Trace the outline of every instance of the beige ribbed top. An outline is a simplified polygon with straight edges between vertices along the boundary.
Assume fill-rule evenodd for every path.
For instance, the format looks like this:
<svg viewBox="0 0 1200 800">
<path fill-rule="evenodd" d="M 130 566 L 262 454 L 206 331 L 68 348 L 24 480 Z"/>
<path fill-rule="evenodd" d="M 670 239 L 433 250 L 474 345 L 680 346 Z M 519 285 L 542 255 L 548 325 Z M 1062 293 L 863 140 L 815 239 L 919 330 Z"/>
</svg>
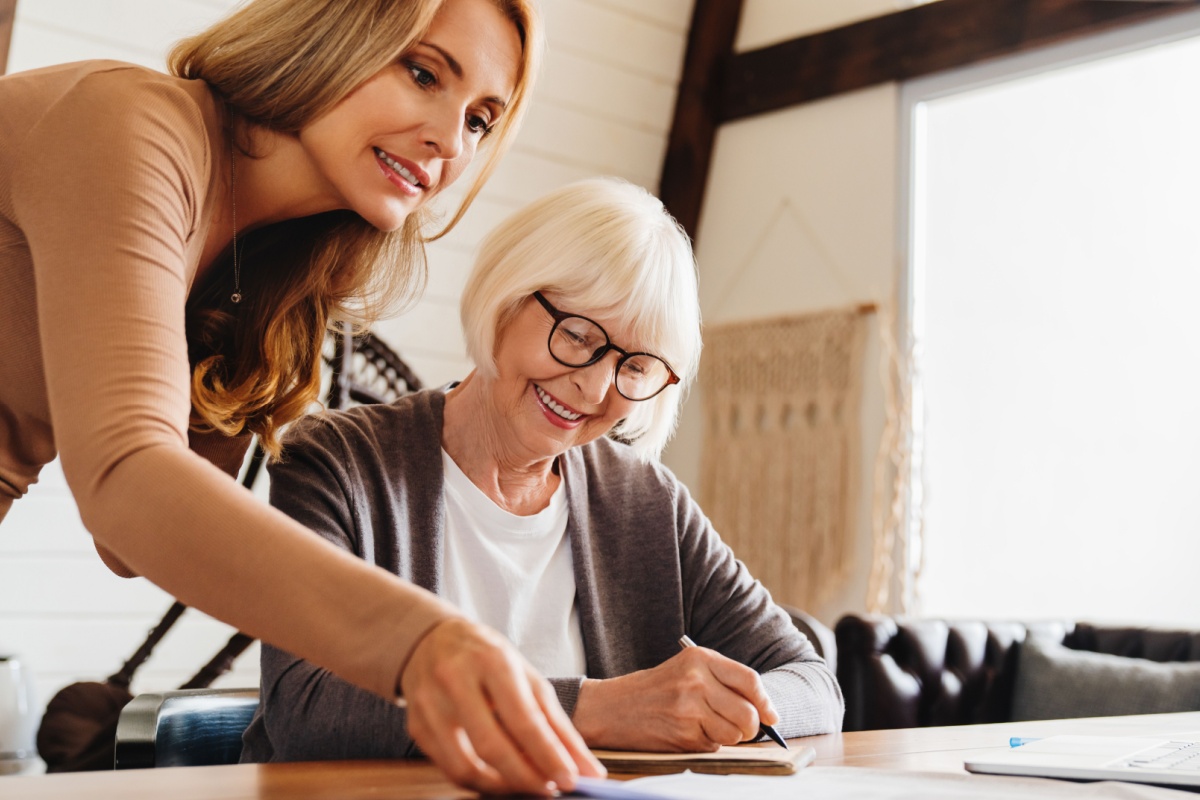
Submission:
<svg viewBox="0 0 1200 800">
<path fill-rule="evenodd" d="M 228 190 L 226 148 L 217 105 L 207 85 L 116 62 L 82 62 L 0 77 L 0 521 L 57 452 L 85 524 L 113 570 L 144 575 L 184 602 L 386 697 L 394 695 L 400 671 L 416 641 L 436 622 L 458 612 L 438 599 L 330 545 L 281 513 L 261 503 L 231 479 L 246 448 L 245 438 L 196 437 L 189 450 L 190 376 L 183 312 L 214 214 Z"/>
</svg>

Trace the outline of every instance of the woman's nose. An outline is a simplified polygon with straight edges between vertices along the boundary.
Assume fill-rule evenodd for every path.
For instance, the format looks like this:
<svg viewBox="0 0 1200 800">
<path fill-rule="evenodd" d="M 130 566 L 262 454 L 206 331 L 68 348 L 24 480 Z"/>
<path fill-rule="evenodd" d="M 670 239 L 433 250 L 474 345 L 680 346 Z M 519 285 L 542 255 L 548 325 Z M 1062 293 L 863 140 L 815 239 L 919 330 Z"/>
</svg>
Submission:
<svg viewBox="0 0 1200 800">
<path fill-rule="evenodd" d="M 615 366 L 619 356 L 616 352 L 611 352 L 597 362 L 586 367 L 575 369 L 574 380 L 585 400 L 591 403 L 597 404 L 603 401 L 613 384 L 615 377 Z"/>
<path fill-rule="evenodd" d="M 427 123 L 425 130 L 425 142 L 439 158 L 452 160 L 462 155 L 465 123 L 465 114 L 456 108 L 441 111 Z"/>
</svg>

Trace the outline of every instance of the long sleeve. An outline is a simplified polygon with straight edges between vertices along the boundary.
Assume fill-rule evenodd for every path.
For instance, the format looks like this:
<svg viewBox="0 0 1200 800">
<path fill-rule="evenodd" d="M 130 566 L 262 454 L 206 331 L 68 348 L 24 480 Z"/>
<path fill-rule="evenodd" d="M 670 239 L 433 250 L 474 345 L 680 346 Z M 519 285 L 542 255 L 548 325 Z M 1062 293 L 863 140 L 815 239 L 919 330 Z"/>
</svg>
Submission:
<svg viewBox="0 0 1200 800">
<path fill-rule="evenodd" d="M 66 477 L 97 546 L 130 572 L 146 576 L 179 599 L 253 635 L 303 655 L 379 695 L 394 696 L 400 671 L 420 636 L 454 611 L 432 596 L 366 564 L 314 536 L 285 515 L 258 502 L 219 469 L 187 449 L 191 383 L 183 316 L 213 160 L 208 137 L 214 121 L 184 83 L 144 70 L 114 65 L 87 75 L 46 109 L 17 145 L 9 190 L 15 219 L 25 237 L 35 270 L 40 340 L 48 405 Z"/>
<path fill-rule="evenodd" d="M 840 731 L 844 712 L 844 701 L 836 679 L 808 640 L 792 624 L 789 617 L 771 599 L 768 591 L 753 577 L 720 538 L 682 484 L 670 479 L 675 485 L 676 519 L 679 530 L 684 603 L 687 626 L 695 642 L 760 671 L 764 686 L 781 718 L 776 728 L 785 738 Z"/>
<path fill-rule="evenodd" d="M 255 717 L 244 737 L 243 762 L 407 757 L 414 754 L 416 747 L 407 733 L 404 710 L 354 686 L 310 662 L 268 644 L 261 649 L 261 701 Z M 337 548 L 362 559 L 373 551 L 372 524 L 357 513 L 367 487 L 357 479 L 343 441 L 317 418 L 298 422 L 287 435 L 284 461 L 269 466 L 272 505 Z"/>
<path fill-rule="evenodd" d="M 440 506 L 440 424 L 417 413 L 410 416 L 426 422 L 427 430 L 403 433 L 369 421 L 399 416 L 390 408 L 358 408 L 353 415 L 340 414 L 306 419 L 292 427 L 286 438 L 286 458 L 270 467 L 272 504 L 340 549 L 397 572 L 427 588 L 437 587 L 437 510 Z M 420 754 L 406 731 L 406 712 L 285 651 L 264 645 L 261 657 L 261 704 L 244 738 L 243 762 L 409 757 Z M 549 679 L 568 715 L 573 710 L 583 677 Z M 404 450 L 406 468 L 398 466 L 394 457 L 376 455 Z"/>
</svg>

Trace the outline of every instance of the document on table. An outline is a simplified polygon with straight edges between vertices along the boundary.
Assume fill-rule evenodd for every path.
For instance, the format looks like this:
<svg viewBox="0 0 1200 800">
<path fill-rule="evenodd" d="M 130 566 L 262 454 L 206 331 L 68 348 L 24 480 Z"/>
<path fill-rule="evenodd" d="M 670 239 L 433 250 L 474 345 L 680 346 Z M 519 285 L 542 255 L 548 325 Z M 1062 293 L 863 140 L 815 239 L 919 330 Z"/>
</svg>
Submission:
<svg viewBox="0 0 1200 800">
<path fill-rule="evenodd" d="M 809 767 L 793 775 L 779 777 L 697 774 L 691 772 L 634 779 L 624 783 L 626 788 L 660 800 L 725 800 L 744 797 L 756 800 L 796 800 L 819 797 L 825 800 L 1080 800 L 1095 798 L 1118 800 L 1189 800 L 1194 794 L 1145 785 L 1116 783 L 1076 783 L 1046 779 L 1000 777 L 960 773 L 912 772 L 851 767 Z"/>
<path fill-rule="evenodd" d="M 659 774 L 684 772 L 727 774 L 737 773 L 761 775 L 790 775 L 815 760 L 815 751 L 810 747 L 797 746 L 787 750 L 774 746 L 723 746 L 711 753 L 656 753 L 636 751 L 591 750 L 611 773 Z"/>
</svg>

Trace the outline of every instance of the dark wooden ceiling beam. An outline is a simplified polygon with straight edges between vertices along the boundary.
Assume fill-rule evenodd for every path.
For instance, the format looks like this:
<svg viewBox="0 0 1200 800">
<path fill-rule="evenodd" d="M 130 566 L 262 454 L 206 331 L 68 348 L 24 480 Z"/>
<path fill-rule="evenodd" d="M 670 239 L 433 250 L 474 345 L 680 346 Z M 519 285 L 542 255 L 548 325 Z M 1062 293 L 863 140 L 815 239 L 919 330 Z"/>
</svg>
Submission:
<svg viewBox="0 0 1200 800">
<path fill-rule="evenodd" d="M 731 55 L 741 13 L 742 0 L 696 0 L 668 144 L 659 186 L 659 195 L 666 206 L 692 237 L 697 229 L 719 116 L 718 95 L 721 75 Z"/>
<path fill-rule="evenodd" d="M 718 121 L 728 122 L 891 81 L 901 81 L 1002 56 L 1009 55 L 1200 6 L 1200 0 L 943 0 L 732 56 L 719 84 Z"/>
<path fill-rule="evenodd" d="M 6 73 L 9 49 L 15 16 L 16 0 L 0 0 L 0 76 Z"/>
</svg>

